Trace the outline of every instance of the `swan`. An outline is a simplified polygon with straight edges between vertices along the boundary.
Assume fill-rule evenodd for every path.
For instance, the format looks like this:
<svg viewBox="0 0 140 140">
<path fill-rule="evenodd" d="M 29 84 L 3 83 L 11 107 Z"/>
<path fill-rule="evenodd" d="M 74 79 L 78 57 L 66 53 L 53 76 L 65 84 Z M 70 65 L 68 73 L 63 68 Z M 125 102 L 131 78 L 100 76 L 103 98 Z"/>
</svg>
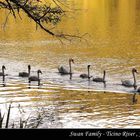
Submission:
<svg viewBox="0 0 140 140">
<path fill-rule="evenodd" d="M 4 77 L 3 78 L 3 84 L 5 80 L 5 76 L 6 76 L 4 72 L 6 69 L 6 68 L 3 64 L 2 68 L 2 72 L 0 72 L 0 76 Z"/>
<path fill-rule="evenodd" d="M 90 76 L 90 66 L 92 65 L 89 65 L 87 66 L 88 74 L 81 74 L 80 77 L 84 79 L 85 78 L 91 79 L 90 78 L 93 76 Z"/>
<path fill-rule="evenodd" d="M 2 68 L 2 72 L 0 72 L 0 76 L 5 76 L 4 71 L 5 69 L 6 71 L 6 68 L 3 64 Z"/>
<path fill-rule="evenodd" d="M 93 78 L 93 81 L 96 82 L 101 82 L 105 83 L 106 81 L 105 82 L 106 71 L 104 69 L 103 74 L 103 78 L 97 77 L 98 78 Z"/>
<path fill-rule="evenodd" d="M 63 75 L 70 74 L 72 74 L 72 68 L 71 63 L 74 63 L 74 61 L 71 57 L 69 60 L 69 70 L 68 70 L 63 66 L 59 66 L 58 69 L 59 73 Z"/>
<path fill-rule="evenodd" d="M 29 64 L 28 67 L 28 72 L 20 72 L 19 75 L 21 77 L 29 77 L 30 75 L 31 66 Z"/>
<path fill-rule="evenodd" d="M 40 79 L 39 74 L 41 73 L 42 74 L 41 70 L 38 70 L 37 72 L 37 76 L 31 76 L 27 79 L 29 79 L 29 83 L 31 83 L 31 81 L 38 81 L 38 87 L 40 84 Z"/>
<path fill-rule="evenodd" d="M 136 69 L 134 68 L 132 69 L 132 73 L 134 81 L 135 82 L 133 82 L 129 80 L 121 80 L 123 86 L 128 87 L 132 87 L 136 88 L 136 80 L 135 73 L 138 73 Z"/>
</svg>

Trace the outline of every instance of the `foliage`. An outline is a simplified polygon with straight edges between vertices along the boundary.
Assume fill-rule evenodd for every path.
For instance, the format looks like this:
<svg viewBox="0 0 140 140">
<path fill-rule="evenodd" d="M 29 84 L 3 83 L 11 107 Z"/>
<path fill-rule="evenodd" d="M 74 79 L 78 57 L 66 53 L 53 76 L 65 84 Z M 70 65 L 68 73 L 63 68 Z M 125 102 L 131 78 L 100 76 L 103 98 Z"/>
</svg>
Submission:
<svg viewBox="0 0 140 140">
<path fill-rule="evenodd" d="M 6 0 L 2 1 L 4 2 L 0 1 L 0 7 L 9 10 L 10 14 L 12 14 L 16 19 L 16 13 L 18 14 L 21 19 L 20 13 L 21 9 L 24 13 L 26 13 L 29 18 L 30 18 L 38 25 L 44 30 L 48 33 L 54 36 L 55 34 L 49 30 L 44 25 L 44 23 L 49 24 L 49 23 L 54 25 L 58 23 L 61 19 L 61 18 L 64 13 L 64 11 L 58 6 L 54 7 L 48 6 L 45 4 L 32 3 L 32 1 L 30 0 Z"/>
<path fill-rule="evenodd" d="M 77 35 L 73 35 L 61 33 L 56 33 L 51 30 L 56 27 L 55 26 L 55 25 L 59 23 L 64 15 L 65 15 L 65 11 L 61 8 L 62 2 L 59 0 L 51 0 L 51 2 L 56 6 L 51 6 L 48 2 L 44 3 L 43 3 L 39 0 L 0 0 L 0 8 L 8 9 L 9 13 L 6 19 L 7 19 L 10 14 L 12 14 L 16 20 L 17 16 L 17 15 L 22 19 L 20 12 L 22 11 L 31 19 L 35 22 L 37 26 L 40 26 L 40 28 L 49 34 L 55 37 L 59 38 L 63 39 L 62 38 L 70 41 L 74 38 L 77 38 L 81 40 L 85 34 L 81 36 Z M 49 28 L 49 24 L 54 25 L 54 27 L 50 29 Z M 5 23 L 6 25 L 6 22 Z"/>
</svg>

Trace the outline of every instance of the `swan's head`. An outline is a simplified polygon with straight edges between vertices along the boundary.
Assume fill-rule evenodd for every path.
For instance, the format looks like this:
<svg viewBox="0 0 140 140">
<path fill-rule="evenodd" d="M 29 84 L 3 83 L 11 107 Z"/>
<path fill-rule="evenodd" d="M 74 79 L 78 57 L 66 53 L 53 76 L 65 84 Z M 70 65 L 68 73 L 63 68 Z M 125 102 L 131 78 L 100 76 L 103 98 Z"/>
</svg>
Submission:
<svg viewBox="0 0 140 140">
<path fill-rule="evenodd" d="M 89 69 L 91 65 L 88 65 L 87 68 Z"/>
<path fill-rule="evenodd" d="M 42 74 L 42 72 L 43 71 L 39 70 L 37 72 Z"/>
<path fill-rule="evenodd" d="M 28 69 L 31 69 L 31 67 L 32 66 L 28 65 Z"/>
<path fill-rule="evenodd" d="M 138 73 L 138 72 L 134 67 L 132 70 L 133 73 Z"/>
<path fill-rule="evenodd" d="M 6 71 L 6 68 L 3 64 L 2 69 L 4 70 L 5 69 Z"/>
<path fill-rule="evenodd" d="M 70 62 L 74 63 L 74 59 L 70 58 L 69 61 Z"/>
<path fill-rule="evenodd" d="M 106 71 L 104 69 L 103 73 L 106 74 Z"/>
</svg>

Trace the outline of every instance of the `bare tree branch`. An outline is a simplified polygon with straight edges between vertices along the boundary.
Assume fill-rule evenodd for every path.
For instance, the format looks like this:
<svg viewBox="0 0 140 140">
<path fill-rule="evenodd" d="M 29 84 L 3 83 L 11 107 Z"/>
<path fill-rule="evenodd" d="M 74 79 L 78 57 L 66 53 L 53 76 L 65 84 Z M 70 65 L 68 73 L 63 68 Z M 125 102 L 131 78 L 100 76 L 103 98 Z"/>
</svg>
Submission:
<svg viewBox="0 0 140 140">
<path fill-rule="evenodd" d="M 11 12 L 10 11 L 6 17 L 5 21 L 3 25 L 3 26 L 4 31 L 8 20 L 8 18 Z"/>
<path fill-rule="evenodd" d="M 66 13 L 65 12 L 61 7 L 59 4 L 63 5 L 61 4 L 63 3 L 58 0 L 52 0 L 53 4 L 54 2 L 56 6 L 54 7 L 49 6 L 45 4 L 39 4 L 37 3 L 41 1 L 39 0 L 33 0 L 36 1 L 36 5 L 35 3 L 33 4 L 31 0 L 3 0 L 1 1 L 0 2 L 0 8 L 4 8 L 10 11 L 14 17 L 15 19 L 16 17 L 16 12 L 19 16 L 21 20 L 22 19 L 20 15 L 20 10 L 21 10 L 31 19 L 36 23 L 36 30 L 38 26 L 43 30 L 54 37 L 55 37 L 61 40 L 61 39 L 65 39 L 69 41 L 71 41 L 75 38 L 79 39 L 80 40 L 85 36 L 83 35 L 81 36 L 77 35 L 73 35 L 62 33 L 56 33 L 51 30 L 55 27 L 55 26 L 53 28 L 49 29 L 48 30 L 48 25 L 51 24 L 51 25 L 55 25 L 61 21 L 62 16 Z M 5 22 L 4 26 L 6 25 L 9 15 L 8 13 L 8 15 Z"/>
<path fill-rule="evenodd" d="M 10 11 L 12 11 L 14 17 L 16 18 L 15 11 L 14 12 L 13 8 L 8 0 L 5 0 L 7 3 L 9 7 Z"/>
</svg>

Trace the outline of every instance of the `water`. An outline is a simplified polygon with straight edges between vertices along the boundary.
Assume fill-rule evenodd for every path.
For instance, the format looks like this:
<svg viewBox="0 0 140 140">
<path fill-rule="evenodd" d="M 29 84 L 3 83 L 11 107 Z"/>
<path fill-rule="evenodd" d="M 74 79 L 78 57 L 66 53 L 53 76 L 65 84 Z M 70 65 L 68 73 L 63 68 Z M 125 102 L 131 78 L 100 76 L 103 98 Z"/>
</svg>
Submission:
<svg viewBox="0 0 140 140">
<path fill-rule="evenodd" d="M 3 88 L 2 77 L 0 84 L 0 107 L 3 113 L 7 111 L 8 105 L 12 102 L 11 122 L 16 121 L 18 125 L 20 117 L 26 119 L 30 116 L 36 116 L 37 113 L 45 111 L 42 122 L 38 128 L 140 128 L 140 108 L 140 97 L 138 93 L 135 96 L 135 92 L 134 88 L 126 88 L 121 85 L 121 79 L 128 79 L 133 81 L 131 69 L 135 67 L 140 72 L 139 61 L 140 41 L 140 21 L 139 0 L 93 0 L 95 1 L 87 0 L 68 0 L 70 5 L 76 5 L 72 8 L 82 9 L 68 15 L 76 18 L 63 18 L 62 22 L 57 26 L 56 31 L 60 29 L 69 33 L 89 33 L 86 37 L 87 41 L 79 42 L 78 40 L 73 43 L 67 41 L 62 44 L 58 39 L 53 39 L 44 32 L 39 29 L 36 32 L 34 23 L 29 20 L 24 14 L 23 16 L 24 20 L 17 19 L 16 22 L 11 16 L 4 31 L 3 29 L 4 17 L 6 11 L 1 10 L 0 21 L 1 25 L 0 34 L 1 34 L 0 41 L 0 66 L 5 65 L 6 67 L 6 86 Z M 39 68 L 42 72 L 41 79 L 41 84 L 39 87 L 35 81 L 29 85 L 27 78 L 20 78 L 18 75 L 19 72 L 26 71 L 29 64 L 31 64 L 31 75 L 36 75 L 36 72 Z M 86 73 L 88 64 L 92 65 L 90 73 L 94 77 L 103 75 L 103 70 L 107 70 L 106 81 L 106 87 L 101 83 L 97 83 L 78 77 L 82 73 Z M 68 58 L 72 58 L 76 61 L 72 66 L 73 73 L 72 81 L 69 76 L 63 76 L 59 74 L 57 69 L 59 65 L 64 65 L 68 66 Z M 138 88 L 140 85 L 140 77 L 137 73 L 137 80 Z M 33 119 L 29 122 L 32 123 Z"/>
</svg>

